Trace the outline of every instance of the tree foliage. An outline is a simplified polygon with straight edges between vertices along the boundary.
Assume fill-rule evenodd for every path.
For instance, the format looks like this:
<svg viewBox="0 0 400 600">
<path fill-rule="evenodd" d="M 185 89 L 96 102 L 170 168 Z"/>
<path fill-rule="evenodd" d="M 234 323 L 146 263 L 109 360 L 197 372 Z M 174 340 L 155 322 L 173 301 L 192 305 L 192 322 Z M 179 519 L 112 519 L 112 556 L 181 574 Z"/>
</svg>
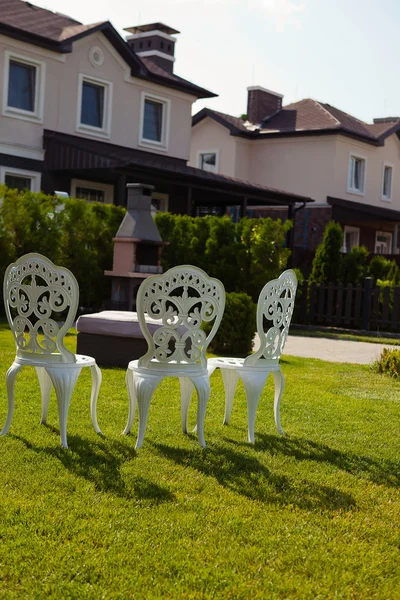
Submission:
<svg viewBox="0 0 400 600">
<path fill-rule="evenodd" d="M 335 283 L 339 281 L 341 273 L 341 251 L 343 244 L 343 231 L 338 223 L 331 221 L 326 227 L 322 243 L 318 246 L 312 266 L 312 271 L 310 277 L 310 282 L 318 284 L 326 282 L 331 282 Z"/>
</svg>

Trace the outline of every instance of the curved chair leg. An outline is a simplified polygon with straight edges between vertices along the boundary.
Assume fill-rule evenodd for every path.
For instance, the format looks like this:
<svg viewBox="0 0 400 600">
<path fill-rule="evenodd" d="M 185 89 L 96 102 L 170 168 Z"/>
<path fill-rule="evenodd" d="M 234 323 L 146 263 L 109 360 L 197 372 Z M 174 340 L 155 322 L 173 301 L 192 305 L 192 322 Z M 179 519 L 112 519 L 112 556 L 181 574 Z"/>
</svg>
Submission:
<svg viewBox="0 0 400 600">
<path fill-rule="evenodd" d="M 64 448 L 68 448 L 66 430 L 69 405 L 75 385 L 81 370 L 81 368 L 46 367 L 47 372 L 54 386 L 58 403 L 59 419 L 61 444 Z"/>
<path fill-rule="evenodd" d="M 281 426 L 280 419 L 280 405 L 281 399 L 285 385 L 285 379 L 282 372 L 280 371 L 273 371 L 274 380 L 275 384 L 274 411 L 274 415 L 276 427 L 279 434 L 285 434 Z"/>
<path fill-rule="evenodd" d="M 236 369 L 227 369 L 221 368 L 221 371 L 224 385 L 225 393 L 225 413 L 223 423 L 224 425 L 228 425 L 232 409 L 233 401 L 236 389 L 239 376 Z"/>
<path fill-rule="evenodd" d="M 206 447 L 206 444 L 204 436 L 204 422 L 207 405 L 209 399 L 210 393 L 210 384 L 208 375 L 201 377 L 194 377 L 191 379 L 197 393 L 198 399 L 197 422 L 197 433 L 199 442 L 202 447 Z"/>
<path fill-rule="evenodd" d="M 128 420 L 125 428 L 122 433 L 122 435 L 127 435 L 130 431 L 134 420 L 136 409 L 137 400 L 136 397 L 134 381 L 135 379 L 135 374 L 131 369 L 127 369 L 126 374 L 126 382 L 128 393 L 128 398 L 129 402 L 128 407 Z"/>
<path fill-rule="evenodd" d="M 181 377 L 179 378 L 181 397 L 181 411 L 182 427 L 183 433 L 188 434 L 188 415 L 191 398 L 194 390 L 194 386 L 190 378 L 186 377 Z"/>
<path fill-rule="evenodd" d="M 156 388 L 162 379 L 162 377 L 151 375 L 135 374 L 134 384 L 139 412 L 139 428 L 138 435 L 135 447 L 137 449 L 142 446 L 148 419 L 149 410 L 151 399 Z"/>
<path fill-rule="evenodd" d="M 90 367 L 91 371 L 92 379 L 92 386 L 90 404 L 91 417 L 93 426 L 97 434 L 102 434 L 98 424 L 97 417 L 97 401 L 102 380 L 102 374 L 100 369 L 97 364 Z"/>
<path fill-rule="evenodd" d="M 40 423 L 45 424 L 47 420 L 48 411 L 49 405 L 52 386 L 51 380 L 44 367 L 35 367 L 39 381 L 41 391 L 42 407 L 41 419 Z"/>
<path fill-rule="evenodd" d="M 259 400 L 269 374 L 264 371 L 259 373 L 255 371 L 248 371 L 242 370 L 241 375 L 246 393 L 248 412 L 248 441 L 253 444 L 254 442 L 254 430 L 256 413 Z"/>
<path fill-rule="evenodd" d="M 14 410 L 14 390 L 15 380 L 18 373 L 22 366 L 14 362 L 7 372 L 6 377 L 6 382 L 8 401 L 8 412 L 5 425 L 4 426 L 0 433 L 2 436 L 7 434 L 9 430 L 11 423 Z"/>
</svg>

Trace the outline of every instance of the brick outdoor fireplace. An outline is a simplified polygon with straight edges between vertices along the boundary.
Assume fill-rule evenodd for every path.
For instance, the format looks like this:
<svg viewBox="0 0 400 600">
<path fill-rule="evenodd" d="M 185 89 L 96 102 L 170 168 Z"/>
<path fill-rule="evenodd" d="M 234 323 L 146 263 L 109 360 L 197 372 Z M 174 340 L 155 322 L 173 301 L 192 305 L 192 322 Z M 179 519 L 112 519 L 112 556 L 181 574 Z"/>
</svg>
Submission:
<svg viewBox="0 0 400 600">
<path fill-rule="evenodd" d="M 136 183 L 127 185 L 128 193 L 126 214 L 113 241 L 114 247 L 113 271 L 105 271 L 105 275 L 112 277 L 111 309 L 132 311 L 135 307 L 135 301 L 138 288 L 143 279 L 153 274 L 162 273 L 162 268 L 160 263 L 162 248 L 166 243 L 162 241 L 151 213 L 152 190 L 154 186 Z"/>
</svg>

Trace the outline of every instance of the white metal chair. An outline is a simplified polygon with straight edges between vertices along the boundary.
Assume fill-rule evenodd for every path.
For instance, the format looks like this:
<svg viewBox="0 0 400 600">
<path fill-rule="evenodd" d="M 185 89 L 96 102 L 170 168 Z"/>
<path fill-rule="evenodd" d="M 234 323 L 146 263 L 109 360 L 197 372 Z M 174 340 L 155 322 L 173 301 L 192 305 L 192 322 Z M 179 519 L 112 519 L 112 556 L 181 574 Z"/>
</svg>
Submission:
<svg viewBox="0 0 400 600">
<path fill-rule="evenodd" d="M 96 432 L 100 433 L 96 416 L 96 405 L 102 377 L 94 358 L 82 355 L 75 355 L 64 346 L 64 336 L 72 325 L 77 310 L 79 298 L 79 289 L 77 281 L 71 272 L 65 268 L 54 265 L 48 258 L 36 253 L 23 256 L 7 267 L 4 280 L 3 291 L 7 318 L 16 343 L 16 357 L 6 376 L 8 400 L 8 416 L 0 435 L 7 434 L 11 424 L 14 408 L 14 388 L 16 376 L 23 366 L 32 366 L 36 368 L 41 390 L 42 403 L 41 424 L 46 423 L 52 386 L 54 386 L 58 404 L 61 445 L 67 449 L 66 427 L 69 405 L 76 381 L 83 367 L 90 367 L 92 376 L 92 389 L 90 403 L 92 422 Z M 57 313 L 63 323 L 56 322 Z"/>
<path fill-rule="evenodd" d="M 278 278 L 267 283 L 260 293 L 257 308 L 257 331 L 260 341 L 260 348 L 245 359 L 220 357 L 209 359 L 208 366 L 210 377 L 216 368 L 221 368 L 225 391 L 225 408 L 224 425 L 229 423 L 235 391 L 239 377 L 242 379 L 246 393 L 248 413 L 248 439 L 250 443 L 254 443 L 254 429 L 257 406 L 263 389 L 270 373 L 273 373 L 275 384 L 274 415 L 277 429 L 280 434 L 284 434 L 280 422 L 280 403 L 285 384 L 285 380 L 280 367 L 279 360 L 286 341 L 294 306 L 295 297 L 297 286 L 297 279 L 293 270 L 286 270 Z M 272 325 L 268 330 L 264 331 L 264 323 L 269 321 Z"/>
<path fill-rule="evenodd" d="M 158 384 L 166 376 L 178 377 L 180 381 L 182 429 L 184 433 L 188 433 L 188 409 L 194 387 L 198 395 L 197 432 L 200 445 L 205 447 L 204 430 L 204 419 L 210 392 L 209 376 L 207 371 L 206 348 L 218 330 L 225 306 L 225 292 L 222 283 L 218 280 L 210 277 L 202 270 L 194 266 L 186 265 L 172 268 L 163 274 L 149 277 L 141 284 L 137 297 L 137 311 L 140 328 L 148 344 L 148 351 L 142 358 L 129 362 L 126 377 L 129 399 L 129 408 L 128 421 L 123 434 L 129 433 L 135 416 L 136 402 L 139 409 L 139 427 L 136 448 L 140 448 L 143 442 L 151 399 Z M 160 326 L 151 336 L 146 321 L 146 315 L 160 322 Z M 201 329 L 202 322 L 213 324 L 208 335 Z"/>
</svg>

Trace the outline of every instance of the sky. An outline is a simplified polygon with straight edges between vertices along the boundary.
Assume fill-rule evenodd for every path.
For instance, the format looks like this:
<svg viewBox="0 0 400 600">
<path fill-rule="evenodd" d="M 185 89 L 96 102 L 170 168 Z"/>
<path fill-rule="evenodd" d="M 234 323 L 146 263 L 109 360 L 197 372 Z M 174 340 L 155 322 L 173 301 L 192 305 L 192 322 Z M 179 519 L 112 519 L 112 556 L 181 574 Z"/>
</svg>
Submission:
<svg viewBox="0 0 400 600">
<path fill-rule="evenodd" d="M 237 116 L 246 112 L 247 86 L 257 85 L 284 94 L 283 105 L 306 98 L 312 98 L 335 106 L 366 122 L 372 122 L 374 117 L 400 116 L 400 36 L 397 29 L 400 18 L 400 0 L 67 0 L 30 0 L 34 4 L 68 15 L 86 24 L 109 20 L 124 38 L 124 27 L 155 22 L 162 22 L 180 31 L 175 50 L 175 73 L 217 94 L 217 98 L 197 101 L 193 107 L 193 114 L 205 106 Z"/>
</svg>

